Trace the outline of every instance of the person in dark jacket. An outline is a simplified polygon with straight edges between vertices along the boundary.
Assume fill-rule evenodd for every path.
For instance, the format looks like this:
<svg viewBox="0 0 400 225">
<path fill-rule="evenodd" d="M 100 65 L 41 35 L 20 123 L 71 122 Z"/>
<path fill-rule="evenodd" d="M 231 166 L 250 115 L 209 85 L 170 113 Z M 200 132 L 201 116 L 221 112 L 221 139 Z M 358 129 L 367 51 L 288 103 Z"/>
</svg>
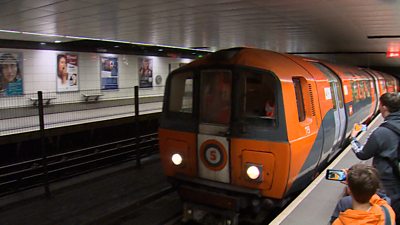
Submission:
<svg viewBox="0 0 400 225">
<path fill-rule="evenodd" d="M 383 190 L 390 198 L 397 217 L 397 224 L 400 224 L 400 207 L 396 206 L 400 203 L 400 179 L 394 175 L 392 167 L 386 158 L 393 159 L 397 159 L 398 155 L 397 150 L 399 141 L 399 137 L 395 132 L 388 128 L 381 125 L 374 130 L 372 132 L 368 138 L 364 146 L 354 138 L 359 132 L 359 130 L 354 129 L 351 135 L 351 143 L 353 151 L 358 158 L 362 160 L 367 160 L 373 157 L 372 164 L 378 171 L 383 188 Z M 385 93 L 380 98 L 379 110 L 384 119 L 384 123 L 388 123 L 399 129 L 400 129 L 400 95 L 397 93 Z"/>
</svg>

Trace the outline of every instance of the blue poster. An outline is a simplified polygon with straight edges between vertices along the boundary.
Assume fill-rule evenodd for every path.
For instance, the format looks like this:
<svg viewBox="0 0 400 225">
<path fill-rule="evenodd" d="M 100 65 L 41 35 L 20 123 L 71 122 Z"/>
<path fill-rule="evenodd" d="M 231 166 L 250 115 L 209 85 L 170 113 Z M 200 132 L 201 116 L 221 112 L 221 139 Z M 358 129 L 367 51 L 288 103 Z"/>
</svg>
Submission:
<svg viewBox="0 0 400 225">
<path fill-rule="evenodd" d="M 0 96 L 10 96 L 21 95 L 23 94 L 22 63 L 22 53 L 0 53 Z"/>
<path fill-rule="evenodd" d="M 101 60 L 100 64 L 101 78 L 101 89 L 104 90 L 114 89 L 118 89 L 118 58 L 110 57 L 101 57 L 100 60 Z"/>
</svg>

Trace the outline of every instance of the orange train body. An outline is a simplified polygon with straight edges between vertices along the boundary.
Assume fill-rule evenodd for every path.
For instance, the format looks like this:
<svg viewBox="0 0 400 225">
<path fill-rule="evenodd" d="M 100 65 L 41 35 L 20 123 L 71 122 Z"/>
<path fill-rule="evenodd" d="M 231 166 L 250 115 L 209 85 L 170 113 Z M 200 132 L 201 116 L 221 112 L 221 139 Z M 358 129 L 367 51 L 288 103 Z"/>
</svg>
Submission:
<svg viewBox="0 0 400 225">
<path fill-rule="evenodd" d="M 251 208 L 262 207 L 262 203 L 278 206 L 294 193 L 304 189 L 339 152 L 355 123 L 367 121 L 377 114 L 379 96 L 385 92 L 397 90 L 398 84 L 396 79 L 390 75 L 368 69 L 336 65 L 313 59 L 262 50 L 246 48 L 235 48 L 216 52 L 193 62 L 171 73 L 167 80 L 164 104 L 159 134 L 161 158 L 164 172 L 177 187 L 182 199 L 190 203 L 191 207 L 196 204 L 215 209 L 229 208 L 237 212 Z M 273 115 L 264 111 L 266 101 L 275 103 Z M 209 200 L 199 197 L 203 195 L 213 196 Z M 173 161 L 174 156 L 181 160 Z"/>
</svg>

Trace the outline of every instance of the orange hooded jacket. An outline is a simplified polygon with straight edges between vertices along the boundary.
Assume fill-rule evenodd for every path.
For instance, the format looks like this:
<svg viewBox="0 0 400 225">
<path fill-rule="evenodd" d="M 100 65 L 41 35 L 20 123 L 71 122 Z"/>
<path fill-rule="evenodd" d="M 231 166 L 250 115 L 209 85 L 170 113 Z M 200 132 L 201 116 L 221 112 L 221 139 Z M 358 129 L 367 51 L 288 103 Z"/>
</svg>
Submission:
<svg viewBox="0 0 400 225">
<path fill-rule="evenodd" d="M 391 224 L 394 225 L 395 223 L 395 214 L 391 207 L 387 203 L 386 201 L 382 199 L 376 194 L 371 197 L 370 201 L 371 207 L 368 211 L 364 211 L 349 209 L 343 212 L 340 212 L 339 217 L 334 221 L 332 225 L 385 225 L 385 214 L 381 206 L 385 206 L 388 210 L 391 218 Z"/>
</svg>

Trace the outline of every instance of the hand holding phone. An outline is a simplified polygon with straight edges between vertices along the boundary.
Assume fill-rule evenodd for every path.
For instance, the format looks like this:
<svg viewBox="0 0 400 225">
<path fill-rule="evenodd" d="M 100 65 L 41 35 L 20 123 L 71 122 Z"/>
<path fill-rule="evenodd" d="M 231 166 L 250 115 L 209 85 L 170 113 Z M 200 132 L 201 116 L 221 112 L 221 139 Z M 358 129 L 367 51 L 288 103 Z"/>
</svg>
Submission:
<svg viewBox="0 0 400 225">
<path fill-rule="evenodd" d="M 367 129 L 367 125 L 365 124 L 361 124 L 357 123 L 356 125 L 355 123 L 354 129 L 359 132 L 360 131 L 366 131 Z"/>
<path fill-rule="evenodd" d="M 340 170 L 336 169 L 328 169 L 326 172 L 326 178 L 327 180 L 340 181 L 345 181 L 347 176 L 346 176 L 347 174 L 345 170 L 341 169 Z"/>
</svg>

